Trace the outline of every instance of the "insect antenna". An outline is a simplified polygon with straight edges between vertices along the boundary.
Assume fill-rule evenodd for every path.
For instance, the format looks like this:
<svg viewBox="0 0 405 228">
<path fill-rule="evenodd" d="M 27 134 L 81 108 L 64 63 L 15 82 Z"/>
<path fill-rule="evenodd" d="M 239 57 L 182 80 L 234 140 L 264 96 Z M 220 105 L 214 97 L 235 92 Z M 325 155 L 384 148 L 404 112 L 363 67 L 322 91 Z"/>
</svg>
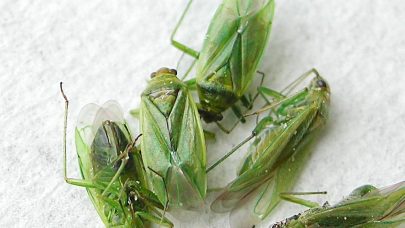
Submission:
<svg viewBox="0 0 405 228">
<path fill-rule="evenodd" d="M 300 76 L 291 83 L 286 87 L 282 90 L 281 89 L 280 93 L 287 95 L 291 93 L 294 88 L 295 88 L 308 77 L 312 74 L 312 73 L 316 75 L 316 77 L 320 77 L 320 75 L 318 71 L 314 68 L 312 68 L 312 69 L 306 72 Z"/>
<path fill-rule="evenodd" d="M 245 114 L 244 117 L 252 116 L 253 115 L 257 115 L 263 112 L 273 108 L 278 105 L 285 101 L 286 100 L 290 98 L 288 97 L 286 97 L 282 99 L 277 101 L 277 102 L 272 103 L 269 105 L 267 105 L 256 111 L 251 113 Z"/>
<path fill-rule="evenodd" d="M 67 175 L 66 154 L 66 139 L 67 125 L 68 111 L 69 101 L 67 97 L 64 92 L 63 87 L 63 82 L 60 82 L 60 90 L 63 97 L 65 101 L 65 105 L 64 122 L 63 139 L 63 147 L 64 157 L 63 157 L 65 162 L 64 163 L 64 176 L 66 183 L 67 181 Z"/>
<path fill-rule="evenodd" d="M 100 185 L 91 181 L 80 179 L 71 178 L 67 177 L 67 145 L 66 141 L 67 129 L 68 109 L 69 105 L 69 101 L 63 90 L 63 82 L 60 82 L 60 91 L 64 99 L 65 103 L 64 119 L 63 138 L 63 165 L 64 179 L 66 183 L 77 186 L 89 188 L 94 188 L 103 189 L 103 186 Z"/>
<path fill-rule="evenodd" d="M 140 134 L 133 140 L 132 147 L 134 147 L 136 143 L 143 134 Z"/>
</svg>

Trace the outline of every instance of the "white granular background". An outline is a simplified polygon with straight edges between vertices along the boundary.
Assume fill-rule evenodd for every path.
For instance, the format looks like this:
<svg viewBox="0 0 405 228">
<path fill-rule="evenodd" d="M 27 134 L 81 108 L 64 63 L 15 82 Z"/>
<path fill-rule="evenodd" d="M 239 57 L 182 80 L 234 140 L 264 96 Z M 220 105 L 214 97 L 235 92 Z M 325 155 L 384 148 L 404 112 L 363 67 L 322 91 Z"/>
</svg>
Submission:
<svg viewBox="0 0 405 228">
<path fill-rule="evenodd" d="M 110 99 L 118 100 L 126 112 L 138 106 L 140 95 L 147 83 L 150 73 L 163 66 L 175 67 L 182 53 L 170 46 L 169 36 L 186 4 L 186 0 L 139 0 L 113 1 L 91 0 L 30 1 L 2 0 L 0 4 L 0 188 L 0 227 L 104 227 L 84 189 L 66 184 L 63 179 L 62 166 L 63 101 L 59 91 L 59 82 L 64 81 L 65 90 L 71 102 L 68 131 L 68 172 L 70 177 L 79 177 L 73 134 L 78 113 L 82 106 L 91 102 L 100 104 Z M 405 133 L 405 5 L 403 0 L 353 0 L 349 1 L 331 0 L 281 0 L 276 2 L 276 12 L 270 42 L 260 68 L 267 76 L 265 84 L 273 89 L 281 89 L 304 72 L 315 66 L 328 81 L 332 90 L 330 118 L 323 136 L 319 139 L 294 191 L 328 190 L 328 195 L 313 197 L 319 204 L 327 200 L 335 204 L 357 186 L 367 184 L 386 186 L 403 180 L 405 172 Z M 178 39 L 196 49 L 200 48 L 209 22 L 220 1 L 196 0 L 178 35 Z M 254 125 L 250 123 L 240 126 L 229 135 L 217 132 L 217 142 L 209 142 L 208 163 L 212 163 L 248 134 Z M 233 178 L 243 151 L 239 151 L 209 175 L 209 183 L 211 188 L 223 186 Z M 188 224 L 176 223 L 177 227 L 229 227 L 229 215 L 208 213 Z M 283 203 L 271 217 L 257 227 L 263 227 L 303 210 L 301 206 Z M 180 73 L 186 67 L 190 59 L 186 58 L 180 66 Z M 216 132 L 216 127 L 206 126 Z M 232 118 L 232 114 L 227 113 L 226 117 Z"/>
</svg>

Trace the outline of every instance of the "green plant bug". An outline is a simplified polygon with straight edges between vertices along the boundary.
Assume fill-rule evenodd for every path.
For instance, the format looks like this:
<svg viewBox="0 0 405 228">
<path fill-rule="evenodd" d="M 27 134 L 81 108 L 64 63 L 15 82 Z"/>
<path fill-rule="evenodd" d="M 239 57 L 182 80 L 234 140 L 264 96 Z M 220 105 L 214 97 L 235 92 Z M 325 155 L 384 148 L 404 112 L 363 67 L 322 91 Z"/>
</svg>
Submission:
<svg viewBox="0 0 405 228">
<path fill-rule="evenodd" d="M 168 227 L 174 226 L 160 211 L 165 209 L 163 204 L 161 204 L 156 195 L 147 189 L 146 174 L 143 166 L 140 152 L 135 145 L 136 139 L 133 141 L 131 135 L 123 118 L 121 109 L 117 102 L 113 101 L 106 102 L 102 107 L 94 104 L 89 104 L 82 109 L 80 113 L 75 135 L 76 146 L 80 170 L 81 175 L 83 179 L 75 179 L 67 177 L 66 157 L 66 138 L 68 107 L 69 102 L 62 88 L 62 83 L 60 83 L 61 92 L 65 100 L 64 135 L 63 151 L 64 153 L 64 178 L 67 183 L 78 186 L 85 187 L 91 200 L 101 219 L 107 227 L 134 227 L 139 228 L 148 227 L 153 223 Z"/>
<path fill-rule="evenodd" d="M 271 104 L 254 113 L 257 114 L 270 109 L 269 114 L 259 121 L 251 135 L 208 169 L 210 171 L 242 145 L 250 140 L 254 139 L 248 150 L 246 157 L 234 180 L 229 184 L 225 188 L 218 198 L 212 203 L 211 208 L 216 212 L 224 212 L 231 211 L 253 192 L 257 193 L 253 200 L 253 213 L 256 218 L 263 219 L 270 213 L 281 200 L 278 194 L 289 191 L 292 187 L 310 152 L 309 144 L 325 123 L 328 113 L 330 94 L 329 86 L 316 70 L 312 69 L 299 78 L 286 89 L 290 89 L 306 78 L 314 73 L 315 77 L 311 81 L 309 86 L 294 94 L 289 96 L 284 95 L 263 87 L 259 89 L 262 95 L 269 95 L 273 97 Z"/>
<path fill-rule="evenodd" d="M 239 109 L 235 104 L 240 99 L 246 108 L 250 106 L 254 99 L 247 99 L 244 95 L 249 88 L 255 75 L 269 38 L 274 14 L 274 0 L 224 0 L 217 10 L 209 26 L 202 48 L 200 52 L 194 50 L 175 40 L 174 37 L 185 15 L 191 4 L 192 0 L 188 4 L 180 20 L 176 26 L 171 37 L 172 43 L 175 47 L 192 56 L 197 59 L 196 66 L 196 78 L 188 82 L 193 89 L 196 85 L 200 102 L 199 107 L 199 111 L 201 116 L 207 123 L 220 121 L 223 117 L 221 113 L 231 107 L 237 116 L 243 121 L 243 117 Z"/>
<path fill-rule="evenodd" d="M 364 185 L 357 188 L 346 198 L 340 202 L 332 206 L 326 203 L 322 206 L 316 206 L 300 214 L 291 217 L 281 222 L 274 224 L 271 228 L 290 228 L 313 227 L 386 227 L 402 227 L 405 223 L 405 182 L 403 181 L 396 184 L 383 188 L 379 189 L 371 185 Z"/>
<path fill-rule="evenodd" d="M 198 210 L 203 207 L 206 194 L 207 185 L 206 168 L 206 148 L 203 130 L 197 108 L 187 87 L 182 81 L 177 78 L 175 69 L 162 68 L 153 73 L 147 87 L 143 92 L 141 96 L 141 104 L 139 112 L 140 118 L 140 128 L 143 135 L 141 139 L 141 148 L 143 160 L 148 174 L 148 179 L 152 189 L 162 203 L 172 209 L 177 208 L 189 210 Z"/>
</svg>

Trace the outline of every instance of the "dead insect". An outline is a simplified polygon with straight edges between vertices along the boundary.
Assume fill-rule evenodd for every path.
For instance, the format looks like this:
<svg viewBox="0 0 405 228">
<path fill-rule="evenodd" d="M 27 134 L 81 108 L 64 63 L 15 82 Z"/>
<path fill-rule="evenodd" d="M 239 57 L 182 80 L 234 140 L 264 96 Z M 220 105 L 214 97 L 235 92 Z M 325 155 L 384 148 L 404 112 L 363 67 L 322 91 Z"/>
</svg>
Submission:
<svg viewBox="0 0 405 228">
<path fill-rule="evenodd" d="M 274 228 L 287 228 L 310 227 L 399 227 L 405 225 L 405 181 L 384 188 L 378 189 L 371 185 L 366 185 L 356 188 L 347 198 L 330 207 L 326 202 L 326 205 L 314 207 L 300 214 L 287 219 L 272 226 Z M 283 196 L 285 199 L 290 200 L 292 198 Z"/>
<path fill-rule="evenodd" d="M 141 139 L 141 147 L 143 159 L 148 175 L 149 184 L 154 192 L 162 203 L 170 208 L 179 208 L 189 210 L 198 210 L 203 207 L 206 194 L 207 185 L 206 168 L 206 148 L 203 130 L 197 108 L 189 91 L 187 86 L 176 77 L 177 71 L 166 68 L 162 68 L 153 73 L 147 87 L 141 95 L 141 106 L 139 111 L 140 119 L 140 128 L 143 135 Z"/>
<path fill-rule="evenodd" d="M 287 96 L 262 87 L 259 91 L 264 95 L 269 95 L 273 97 L 272 103 L 254 114 L 271 109 L 269 114 L 258 123 L 251 135 L 208 169 L 210 171 L 230 155 L 243 144 L 255 138 L 248 150 L 247 156 L 237 174 L 238 175 L 223 191 L 211 206 L 215 212 L 226 212 L 231 210 L 244 199 L 254 192 L 258 192 L 257 197 L 253 197 L 253 214 L 260 219 L 264 219 L 275 207 L 281 200 L 279 194 L 291 190 L 310 152 L 309 144 L 325 123 L 328 115 L 330 92 L 329 86 L 314 68 L 299 78 L 287 88 L 295 87 L 301 81 L 315 72 L 315 76 L 308 87 L 291 96 Z"/>
<path fill-rule="evenodd" d="M 242 119 L 241 111 L 234 105 L 239 99 L 248 108 L 254 100 L 243 96 L 250 86 L 257 71 L 258 66 L 261 60 L 270 34 L 274 11 L 274 0 L 224 0 L 217 10 L 209 26 L 201 51 L 198 52 L 175 40 L 174 37 L 184 17 L 193 0 L 190 0 L 180 20 L 176 26 L 171 37 L 172 43 L 175 47 L 192 56 L 197 59 L 196 68 L 196 78 L 189 81 L 188 83 L 193 89 L 196 85 L 200 101 L 199 111 L 202 118 L 207 122 L 214 122 L 219 121 L 223 118 L 221 113 L 231 107 L 237 116 Z"/>
<path fill-rule="evenodd" d="M 67 183 L 78 186 L 85 187 L 93 204 L 104 224 L 108 227 L 115 226 L 146 228 L 150 223 L 154 223 L 169 227 L 174 225 L 158 210 L 164 210 L 164 207 L 153 193 L 147 189 L 146 174 L 143 166 L 140 152 L 135 146 L 136 139 L 133 140 L 124 120 L 122 114 L 120 106 L 116 102 L 112 101 L 105 103 L 102 108 L 94 104 L 90 104 L 84 107 L 81 111 L 75 133 L 76 145 L 80 171 L 83 179 L 75 179 L 67 177 L 66 159 L 66 137 L 68 106 L 69 102 L 63 91 L 61 82 L 60 86 L 61 92 L 65 100 L 65 107 L 63 147 L 64 157 L 64 178 Z"/>
</svg>

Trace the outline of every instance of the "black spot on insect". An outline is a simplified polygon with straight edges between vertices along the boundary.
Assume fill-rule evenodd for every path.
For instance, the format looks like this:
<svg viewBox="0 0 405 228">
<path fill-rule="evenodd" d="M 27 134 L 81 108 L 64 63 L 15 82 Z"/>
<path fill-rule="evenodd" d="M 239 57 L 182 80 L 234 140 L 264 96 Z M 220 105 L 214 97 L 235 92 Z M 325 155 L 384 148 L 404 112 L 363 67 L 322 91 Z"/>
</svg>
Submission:
<svg viewBox="0 0 405 228">
<path fill-rule="evenodd" d="M 326 88 L 327 87 L 327 83 L 323 80 L 322 79 L 318 79 L 316 82 L 317 86 L 321 88 Z"/>
</svg>

